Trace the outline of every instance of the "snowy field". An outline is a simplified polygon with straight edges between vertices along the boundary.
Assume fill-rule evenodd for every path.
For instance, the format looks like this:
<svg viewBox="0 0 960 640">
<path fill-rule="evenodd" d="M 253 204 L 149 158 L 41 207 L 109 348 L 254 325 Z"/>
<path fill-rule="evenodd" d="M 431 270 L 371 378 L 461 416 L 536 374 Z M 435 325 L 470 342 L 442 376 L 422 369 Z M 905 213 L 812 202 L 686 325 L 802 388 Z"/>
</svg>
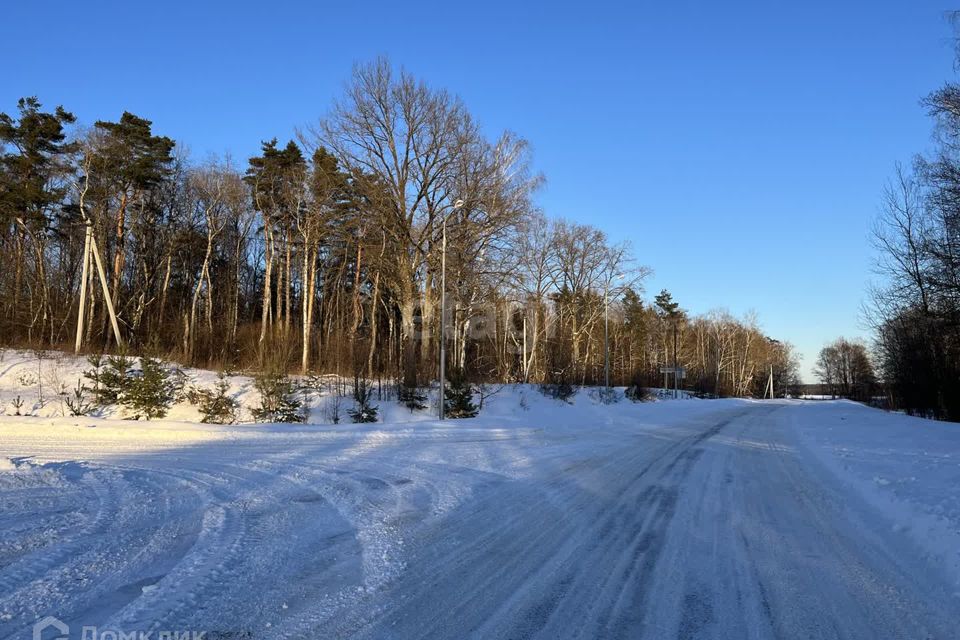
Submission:
<svg viewBox="0 0 960 640">
<path fill-rule="evenodd" d="M 35 620 L 52 615 L 70 626 L 70 638 L 80 638 L 82 627 L 119 631 L 193 631 L 220 638 L 956 638 L 960 605 L 960 427 L 880 412 L 847 402 L 700 400 L 604 404 L 582 391 L 571 405 L 544 397 L 530 388 L 511 387 L 489 399 L 480 418 L 439 423 L 423 412 L 414 421 L 358 425 L 197 425 L 184 413 L 153 423 L 46 415 L 0 417 L 0 638 L 30 638 Z M 401 418 L 408 411 L 393 407 L 387 414 Z"/>
</svg>

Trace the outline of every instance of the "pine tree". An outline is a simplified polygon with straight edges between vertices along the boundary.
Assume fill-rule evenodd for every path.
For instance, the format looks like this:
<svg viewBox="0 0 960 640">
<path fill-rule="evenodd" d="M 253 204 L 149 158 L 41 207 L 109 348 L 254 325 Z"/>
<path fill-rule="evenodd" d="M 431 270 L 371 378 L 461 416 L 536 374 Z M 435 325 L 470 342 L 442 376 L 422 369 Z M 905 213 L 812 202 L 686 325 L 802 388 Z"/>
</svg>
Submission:
<svg viewBox="0 0 960 640">
<path fill-rule="evenodd" d="M 670 322 L 672 326 L 673 340 L 672 359 L 674 368 L 679 366 L 678 339 L 678 325 L 684 317 L 684 313 L 680 308 L 679 303 L 675 302 L 668 290 L 664 289 L 655 297 L 655 303 L 659 310 L 659 314 L 662 319 Z M 675 370 L 673 374 L 673 384 L 675 389 L 679 388 L 678 372 Z M 668 354 L 664 353 L 665 362 L 668 358 Z"/>
<path fill-rule="evenodd" d="M 80 381 L 78 379 L 76 388 L 73 391 L 72 397 L 66 397 L 65 402 L 72 416 L 84 416 L 90 413 L 95 404 L 89 402 L 86 397 L 85 390 Z"/>
<path fill-rule="evenodd" d="M 401 383 L 398 387 L 397 393 L 399 402 L 408 408 L 411 412 L 427 408 L 427 397 L 425 393 L 416 386 L 408 385 Z"/>
<path fill-rule="evenodd" d="M 372 390 L 367 380 L 358 377 L 355 380 L 353 397 L 355 401 L 355 408 L 348 411 L 354 423 L 372 423 L 378 421 L 378 407 L 371 404 L 372 396 Z"/>
<path fill-rule="evenodd" d="M 174 397 L 174 391 L 170 382 L 170 373 L 159 359 L 147 357 L 140 357 L 141 375 L 130 378 L 129 386 L 122 403 L 126 407 L 132 410 L 134 419 L 143 417 L 148 420 L 154 418 L 161 418 L 165 416 Z"/>
<path fill-rule="evenodd" d="M 99 403 L 103 405 L 124 404 L 131 383 L 130 374 L 133 364 L 132 359 L 123 354 L 108 356 L 105 369 L 99 375 Z"/>
<path fill-rule="evenodd" d="M 76 143 L 67 143 L 64 125 L 75 123 L 75 116 L 58 106 L 54 113 L 41 112 L 41 104 L 35 96 L 18 100 L 19 120 L 15 120 L 5 113 L 0 113 L 0 198 L 0 219 L 5 227 L 16 219 L 23 230 L 41 231 L 46 229 L 47 218 L 62 200 L 66 192 L 66 186 L 59 180 L 68 170 L 68 155 L 76 149 Z M 1 153 L 9 146 L 13 153 Z"/>
<path fill-rule="evenodd" d="M 256 421 L 264 422 L 301 423 L 306 419 L 301 410 L 302 404 L 296 397 L 294 388 L 286 374 L 274 372 L 265 372 L 256 376 L 254 384 L 261 396 L 261 406 L 252 412 Z"/>
<path fill-rule="evenodd" d="M 298 146 L 292 140 L 282 149 L 278 149 L 276 138 L 262 144 L 263 155 L 249 158 L 249 166 L 244 179 L 251 187 L 252 205 L 262 214 L 265 270 L 263 281 L 263 301 L 261 313 L 260 343 L 264 341 L 267 334 L 268 326 L 274 319 L 289 322 L 289 305 L 286 318 L 282 316 L 283 309 L 281 291 L 276 291 L 278 303 L 275 312 L 271 312 L 272 300 L 271 294 L 274 264 L 277 260 L 276 252 L 286 245 L 286 273 L 289 274 L 290 262 L 289 244 L 296 225 L 296 217 L 303 203 L 304 176 L 306 171 L 306 162 Z M 283 287 L 289 301 L 290 283 L 288 278 Z M 278 278 L 278 286 L 285 280 L 282 270 Z"/>
<path fill-rule="evenodd" d="M 76 143 L 66 142 L 64 126 L 75 122 L 75 117 L 60 106 L 52 113 L 41 112 L 41 104 L 34 96 L 18 100 L 19 119 L 15 120 L 5 113 L 0 113 L 0 228 L 13 240 L 14 254 L 4 254 L 4 258 L 16 261 L 15 265 L 5 264 L 4 268 L 14 273 L 14 288 L 11 304 L 11 315 L 18 319 L 18 323 L 42 334 L 47 330 L 46 324 L 53 322 L 55 311 L 50 289 L 52 283 L 48 271 L 46 245 L 50 238 L 50 229 L 66 193 L 70 169 L 69 157 L 76 148 Z M 35 279 L 27 288 L 30 297 L 29 306 L 18 299 L 31 270 Z M 34 263 L 30 272 L 24 269 L 26 261 L 31 259 Z"/>
<path fill-rule="evenodd" d="M 679 303 L 673 301 L 672 295 L 668 290 L 664 289 L 655 297 L 655 303 L 660 309 L 663 316 L 670 318 L 676 318 L 679 314 Z"/>
<path fill-rule="evenodd" d="M 232 424 L 236 422 L 238 417 L 239 402 L 228 394 L 229 384 L 221 371 L 218 375 L 218 381 L 213 390 L 203 389 L 198 391 L 198 406 L 202 415 L 202 422 L 217 424 Z"/>
<path fill-rule="evenodd" d="M 477 417 L 479 411 L 473 400 L 473 387 L 462 374 L 458 373 L 452 377 L 444 392 L 444 415 L 453 419 Z"/>
<path fill-rule="evenodd" d="M 94 401 L 97 405 L 101 405 L 101 390 L 104 361 L 102 354 L 92 354 L 87 356 L 87 362 L 91 365 L 92 369 L 85 370 L 82 375 L 92 383 L 92 387 L 85 387 L 88 391 L 92 391 L 94 395 Z"/>
<path fill-rule="evenodd" d="M 95 124 L 96 129 L 106 134 L 106 139 L 99 151 L 97 167 L 105 173 L 104 178 L 111 179 L 121 198 L 125 194 L 128 200 L 136 194 L 159 184 L 170 175 L 173 162 L 172 151 L 176 143 L 168 137 L 152 135 L 152 122 L 125 111 L 118 122 L 98 121 Z"/>
<path fill-rule="evenodd" d="M 90 189 L 87 195 L 90 208 L 101 212 L 98 217 L 103 218 L 109 213 L 113 219 L 103 220 L 113 232 L 113 238 L 102 246 L 111 246 L 113 253 L 110 295 L 116 308 L 120 299 L 122 280 L 126 265 L 130 211 L 138 210 L 137 218 L 142 222 L 145 212 L 151 211 L 156 203 L 155 193 L 173 174 L 174 159 L 172 153 L 175 143 L 168 137 L 152 135 L 152 122 L 125 111 L 118 122 L 95 121 L 96 143 L 87 150 L 85 185 Z"/>
<path fill-rule="evenodd" d="M 636 344 L 642 344 L 645 338 L 647 330 L 646 323 L 647 312 L 642 300 L 637 292 L 629 288 L 624 291 L 621 303 L 624 329 Z"/>
</svg>

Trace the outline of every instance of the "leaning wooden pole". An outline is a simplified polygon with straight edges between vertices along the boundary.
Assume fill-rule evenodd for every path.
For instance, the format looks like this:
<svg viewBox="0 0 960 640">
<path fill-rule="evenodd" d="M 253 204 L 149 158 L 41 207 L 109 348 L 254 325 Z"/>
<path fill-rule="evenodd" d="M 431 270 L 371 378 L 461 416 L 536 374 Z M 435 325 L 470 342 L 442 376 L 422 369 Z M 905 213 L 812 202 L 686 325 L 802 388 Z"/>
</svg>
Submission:
<svg viewBox="0 0 960 640">
<path fill-rule="evenodd" d="M 79 353 L 82 345 L 84 324 L 84 319 L 87 297 L 87 287 L 89 276 L 92 230 L 89 224 L 86 225 L 85 237 L 80 295 L 75 343 L 75 353 Z"/>
<path fill-rule="evenodd" d="M 105 272 L 102 263 L 95 238 L 91 237 L 91 246 L 103 292 L 104 297 L 114 334 L 118 347 L 123 347 L 123 342 L 120 333 L 116 315 L 109 289 Z"/>
</svg>

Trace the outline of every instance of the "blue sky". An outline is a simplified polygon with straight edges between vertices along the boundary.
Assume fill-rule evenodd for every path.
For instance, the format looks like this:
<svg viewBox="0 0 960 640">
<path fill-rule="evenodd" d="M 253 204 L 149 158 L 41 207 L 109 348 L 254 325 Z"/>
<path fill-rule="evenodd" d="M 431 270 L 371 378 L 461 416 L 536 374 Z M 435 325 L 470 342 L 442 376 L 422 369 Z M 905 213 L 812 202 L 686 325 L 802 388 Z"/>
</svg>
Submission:
<svg viewBox="0 0 960 640">
<path fill-rule="evenodd" d="M 537 199 L 547 213 L 597 225 L 616 239 L 630 241 L 640 262 L 656 271 L 647 283 L 648 297 L 665 287 L 694 314 L 721 306 L 738 315 L 754 309 L 769 335 L 793 342 L 802 352 L 807 375 L 821 345 L 837 335 L 865 335 L 858 318 L 873 258 L 867 237 L 893 164 L 931 147 L 930 124 L 918 100 L 954 75 L 951 31 L 943 15 L 950 5 L 926 0 L 853 2 L 806 1 L 577 3 L 547 2 L 194 2 L 8 2 L 2 11 L 0 110 L 13 111 L 18 96 L 36 95 L 47 105 L 63 104 L 87 124 L 129 110 L 154 121 L 156 131 L 188 143 L 195 156 L 227 152 L 243 162 L 263 139 L 291 137 L 294 128 L 321 117 L 348 77 L 352 63 L 384 54 L 428 81 L 458 93 L 491 134 L 508 127 L 532 141 L 537 166 L 549 181 Z"/>
</svg>

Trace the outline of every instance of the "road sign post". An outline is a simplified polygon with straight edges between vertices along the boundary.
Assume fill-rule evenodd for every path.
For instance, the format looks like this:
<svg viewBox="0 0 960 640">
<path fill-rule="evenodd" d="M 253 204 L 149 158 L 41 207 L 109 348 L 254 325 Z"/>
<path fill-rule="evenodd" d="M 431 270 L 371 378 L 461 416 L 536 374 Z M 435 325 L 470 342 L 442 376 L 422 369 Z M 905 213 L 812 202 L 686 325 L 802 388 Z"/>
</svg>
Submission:
<svg viewBox="0 0 960 640">
<path fill-rule="evenodd" d="M 679 387 L 678 381 L 686 378 L 686 371 L 684 367 L 678 367 L 671 366 L 667 367 L 660 367 L 660 372 L 664 374 L 664 384 L 665 388 L 669 389 L 666 376 L 671 375 L 673 376 L 675 397 L 679 397 L 678 393 Z"/>
</svg>

